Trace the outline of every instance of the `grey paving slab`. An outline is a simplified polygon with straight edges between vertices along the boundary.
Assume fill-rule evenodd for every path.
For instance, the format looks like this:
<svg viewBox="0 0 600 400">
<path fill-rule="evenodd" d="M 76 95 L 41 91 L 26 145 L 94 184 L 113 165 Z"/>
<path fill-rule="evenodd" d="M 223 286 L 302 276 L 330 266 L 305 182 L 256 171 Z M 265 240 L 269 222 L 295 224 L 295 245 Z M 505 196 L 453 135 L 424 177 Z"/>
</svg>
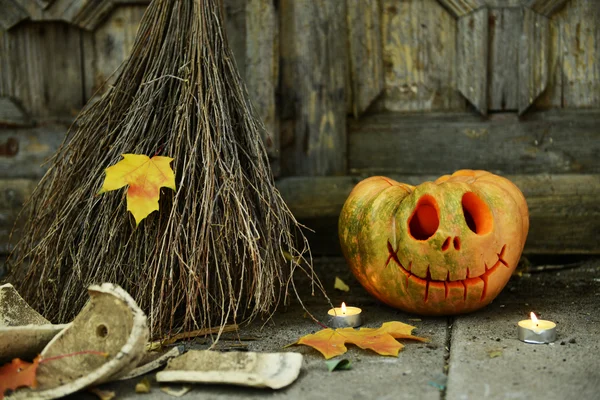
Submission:
<svg viewBox="0 0 600 400">
<path fill-rule="evenodd" d="M 600 399 L 600 261 L 596 260 L 576 269 L 557 272 L 548 272 L 512 279 L 507 287 L 491 305 L 479 312 L 455 318 L 451 332 L 450 364 L 446 400 L 483 399 Z M 557 322 L 558 340 L 552 344 L 538 345 L 524 343 L 518 340 L 516 324 L 532 311 L 536 312 L 541 318 Z"/>
<path fill-rule="evenodd" d="M 344 301 L 363 308 L 365 326 L 376 327 L 387 321 L 396 320 L 412 324 L 417 327 L 415 334 L 432 338 L 429 344 L 403 341 L 406 346 L 398 357 L 382 357 L 350 345 L 345 357 L 352 361 L 353 370 L 328 373 L 323 357 L 316 351 L 303 345 L 282 349 L 286 345 L 293 342 L 303 335 L 322 329 L 303 314 L 304 310 L 296 304 L 276 314 L 274 318 L 263 327 L 260 322 L 242 331 L 243 336 L 258 336 L 259 340 L 243 342 L 249 351 L 273 352 L 284 351 L 297 351 L 304 355 L 303 369 L 297 381 L 287 388 L 279 391 L 225 386 L 196 385 L 184 398 L 221 399 L 250 399 L 266 397 L 277 399 L 410 399 L 439 400 L 442 392 L 430 383 L 443 376 L 447 318 L 424 318 L 419 321 L 408 321 L 417 317 L 386 307 L 369 296 L 353 278 L 342 260 L 319 260 L 318 265 L 323 281 L 332 289 L 335 276 L 339 276 L 352 287 L 350 293 L 328 290 L 332 302 L 337 305 Z M 151 394 L 139 395 L 134 392 L 134 386 L 141 378 L 103 385 L 103 389 L 116 391 L 119 399 L 171 399 L 175 398 L 160 391 L 158 383 L 153 382 Z M 323 316 L 329 307 L 323 298 L 307 296 L 307 306 L 312 314 Z M 220 341 L 225 346 L 235 341 Z M 82 393 L 71 398 L 82 398 Z M 148 374 L 152 380 L 155 374 Z M 193 346 L 201 348 L 206 346 Z"/>
</svg>

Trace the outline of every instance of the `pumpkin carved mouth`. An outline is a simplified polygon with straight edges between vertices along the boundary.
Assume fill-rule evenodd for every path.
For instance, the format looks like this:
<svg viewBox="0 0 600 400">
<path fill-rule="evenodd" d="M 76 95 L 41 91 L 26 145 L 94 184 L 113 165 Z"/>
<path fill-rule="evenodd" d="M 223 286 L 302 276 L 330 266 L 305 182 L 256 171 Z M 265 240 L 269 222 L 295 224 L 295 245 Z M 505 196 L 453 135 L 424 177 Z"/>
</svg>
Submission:
<svg viewBox="0 0 600 400">
<path fill-rule="evenodd" d="M 490 267 L 485 264 L 485 272 L 477 276 L 470 276 L 470 270 L 467 274 L 468 278 L 459 280 L 451 281 L 449 277 L 449 270 L 445 280 L 435 280 L 431 277 L 429 265 L 427 268 L 425 277 L 421 277 L 416 275 L 411 272 L 412 261 L 408 267 L 403 266 L 398 257 L 397 253 L 388 240 L 387 246 L 389 255 L 385 265 L 388 266 L 392 260 L 399 268 L 406 278 L 405 287 L 407 287 L 411 284 L 425 288 L 424 293 L 424 301 L 427 302 L 431 290 L 439 293 L 443 290 L 445 299 L 447 299 L 450 292 L 462 291 L 464 299 L 466 302 L 468 292 L 478 286 L 483 285 L 480 301 L 484 299 L 487 293 L 488 281 L 490 277 L 501 267 L 510 268 L 504 257 L 507 247 L 506 243 L 497 255 L 499 259 Z"/>
</svg>

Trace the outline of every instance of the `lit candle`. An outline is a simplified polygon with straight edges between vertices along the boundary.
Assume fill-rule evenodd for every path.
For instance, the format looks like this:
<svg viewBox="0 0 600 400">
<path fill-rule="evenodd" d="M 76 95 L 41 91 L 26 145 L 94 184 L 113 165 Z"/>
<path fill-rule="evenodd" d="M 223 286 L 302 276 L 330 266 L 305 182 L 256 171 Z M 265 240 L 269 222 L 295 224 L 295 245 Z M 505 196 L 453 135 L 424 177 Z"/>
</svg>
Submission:
<svg viewBox="0 0 600 400">
<path fill-rule="evenodd" d="M 356 327 L 360 326 L 362 324 L 361 317 L 362 310 L 357 307 L 347 307 L 343 301 L 341 307 L 332 308 L 328 311 L 329 319 L 329 326 L 333 328 Z"/>
<path fill-rule="evenodd" d="M 550 321 L 544 320 L 539 320 L 532 311 L 530 320 L 523 320 L 518 322 L 518 336 L 521 341 L 528 343 L 539 344 L 550 343 L 556 341 L 556 324 Z"/>
</svg>

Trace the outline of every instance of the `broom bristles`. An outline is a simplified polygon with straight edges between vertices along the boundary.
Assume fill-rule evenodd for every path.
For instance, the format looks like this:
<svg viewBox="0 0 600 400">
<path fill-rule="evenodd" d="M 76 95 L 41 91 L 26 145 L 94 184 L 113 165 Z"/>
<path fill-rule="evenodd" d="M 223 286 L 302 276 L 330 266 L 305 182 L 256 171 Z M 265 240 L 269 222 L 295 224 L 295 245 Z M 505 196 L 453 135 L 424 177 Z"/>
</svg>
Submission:
<svg viewBox="0 0 600 400">
<path fill-rule="evenodd" d="M 275 188 L 266 153 L 260 138 L 264 126 L 255 116 L 225 37 L 219 0 L 153 0 L 144 15 L 129 59 L 124 62 L 115 83 L 101 99 L 81 113 L 26 206 L 24 235 L 11 257 L 11 279 L 26 299 L 45 316 L 55 322 L 69 322 L 87 300 L 86 288 L 93 283 L 114 282 L 126 289 L 148 314 L 152 333 L 158 336 L 185 329 L 199 329 L 230 322 L 250 320 L 262 313 L 271 313 L 283 297 L 287 296 L 294 269 L 302 269 L 325 294 L 312 269 L 312 261 L 307 242 L 294 218 Z M 105 168 L 118 162 L 124 153 L 173 156 L 177 191 L 163 190 L 160 197 L 160 211 L 153 213 L 137 226 L 127 211 L 124 190 L 96 195 L 103 182 Z"/>
</svg>

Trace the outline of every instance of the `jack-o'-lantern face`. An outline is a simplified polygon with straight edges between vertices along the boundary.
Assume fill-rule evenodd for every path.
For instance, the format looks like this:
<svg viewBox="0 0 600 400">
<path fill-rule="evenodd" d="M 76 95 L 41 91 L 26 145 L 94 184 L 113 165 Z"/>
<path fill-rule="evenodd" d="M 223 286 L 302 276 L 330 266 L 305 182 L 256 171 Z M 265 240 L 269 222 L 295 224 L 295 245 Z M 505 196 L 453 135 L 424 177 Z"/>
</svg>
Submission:
<svg viewBox="0 0 600 400">
<path fill-rule="evenodd" d="M 343 252 L 353 272 L 369 292 L 390 305 L 416 313 L 438 315 L 468 312 L 484 306 L 491 302 L 507 283 L 520 257 L 528 230 L 528 213 L 525 199 L 517 187 L 504 178 L 482 171 L 464 170 L 415 187 L 399 183 L 385 177 L 373 177 L 360 182 L 350 195 L 340 217 L 339 231 Z"/>
</svg>

